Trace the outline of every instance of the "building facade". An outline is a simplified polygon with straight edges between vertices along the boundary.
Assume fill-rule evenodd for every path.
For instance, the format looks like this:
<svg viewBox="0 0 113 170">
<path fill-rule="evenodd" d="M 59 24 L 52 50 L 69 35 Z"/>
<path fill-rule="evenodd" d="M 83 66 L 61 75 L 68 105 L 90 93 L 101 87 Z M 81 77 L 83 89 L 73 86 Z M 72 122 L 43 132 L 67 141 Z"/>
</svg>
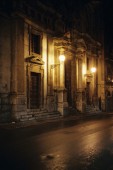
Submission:
<svg viewBox="0 0 113 170">
<path fill-rule="evenodd" d="M 106 111 L 108 112 L 112 112 L 113 110 L 113 103 L 112 105 L 113 101 L 113 73 L 112 68 L 113 62 L 112 58 L 110 59 L 111 58 L 106 58 L 105 73 L 106 77 L 105 75 L 105 94 L 106 98 L 105 96 L 106 100 Z"/>
<path fill-rule="evenodd" d="M 90 35 L 80 32 L 74 28 L 70 30 L 66 30 L 66 25 L 60 14 L 48 6 L 46 6 L 38 1 L 35 1 L 34 7 L 28 0 L 28 4 L 24 1 L 1 1 L 0 18 L 1 25 L 0 26 L 0 95 L 0 122 L 33 120 L 39 118 L 43 115 L 59 113 L 63 116 L 70 114 L 70 109 L 73 108 L 77 111 L 86 113 L 87 107 L 91 107 L 102 110 L 105 110 L 105 84 L 104 69 L 105 71 L 104 53 L 101 44 L 93 39 Z"/>
</svg>

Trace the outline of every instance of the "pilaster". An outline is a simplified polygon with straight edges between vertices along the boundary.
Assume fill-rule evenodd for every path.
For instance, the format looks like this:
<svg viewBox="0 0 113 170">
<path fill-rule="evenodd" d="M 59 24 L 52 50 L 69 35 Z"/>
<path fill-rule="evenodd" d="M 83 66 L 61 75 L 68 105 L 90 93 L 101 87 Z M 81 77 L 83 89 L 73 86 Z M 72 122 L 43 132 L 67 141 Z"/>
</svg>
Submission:
<svg viewBox="0 0 113 170">
<path fill-rule="evenodd" d="M 11 36 L 11 71 L 10 91 L 10 95 L 11 113 L 12 114 L 11 116 L 13 120 L 17 121 L 19 118 L 21 113 L 26 111 L 26 101 L 24 85 L 24 22 L 21 18 L 17 17 L 12 19 Z"/>
<path fill-rule="evenodd" d="M 56 90 L 57 96 L 57 105 L 58 111 L 62 114 L 60 115 L 64 116 L 68 114 L 68 108 L 67 95 L 67 90 L 63 88 L 59 88 Z"/>
</svg>

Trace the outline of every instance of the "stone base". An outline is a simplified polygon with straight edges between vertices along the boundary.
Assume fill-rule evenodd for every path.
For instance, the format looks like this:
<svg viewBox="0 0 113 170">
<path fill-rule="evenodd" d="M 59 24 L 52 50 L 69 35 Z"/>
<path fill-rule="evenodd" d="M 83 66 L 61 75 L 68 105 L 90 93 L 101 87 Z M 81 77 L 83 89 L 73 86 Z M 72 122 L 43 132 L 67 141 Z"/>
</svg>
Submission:
<svg viewBox="0 0 113 170">
<path fill-rule="evenodd" d="M 46 109 L 47 107 L 48 112 L 52 112 L 57 111 L 57 97 L 54 95 L 48 95 L 47 98 L 47 104 Z"/>
<path fill-rule="evenodd" d="M 76 105 L 76 109 L 81 112 L 85 112 L 86 105 L 85 100 L 84 93 L 82 92 L 77 92 Z"/>
<path fill-rule="evenodd" d="M 67 115 L 68 111 L 68 107 L 67 96 L 67 90 L 62 88 L 60 88 L 56 90 L 57 96 L 57 109 L 61 114 L 63 116 Z"/>
<path fill-rule="evenodd" d="M 11 108 L 10 101 L 10 97 L 9 93 L 0 93 L 0 123 L 3 122 L 10 122 L 11 120 Z"/>
<path fill-rule="evenodd" d="M 68 103 L 66 102 L 62 103 L 58 103 L 58 111 L 62 114 L 60 115 L 65 116 L 69 114 Z"/>
<path fill-rule="evenodd" d="M 19 121 L 19 119 L 20 119 L 22 114 L 25 113 L 26 113 L 26 108 L 27 110 L 26 103 L 26 97 L 22 94 L 11 94 L 10 97 L 11 112 L 11 120 L 14 121 Z"/>
</svg>

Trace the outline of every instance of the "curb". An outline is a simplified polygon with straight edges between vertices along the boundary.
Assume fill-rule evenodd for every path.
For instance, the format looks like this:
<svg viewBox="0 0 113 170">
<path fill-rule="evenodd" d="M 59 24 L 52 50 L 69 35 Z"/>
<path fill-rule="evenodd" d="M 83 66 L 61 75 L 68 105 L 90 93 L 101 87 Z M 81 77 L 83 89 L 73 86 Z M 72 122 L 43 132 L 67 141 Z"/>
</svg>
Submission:
<svg viewBox="0 0 113 170">
<path fill-rule="evenodd" d="M 97 114 L 99 113 L 89 114 L 81 114 L 73 115 L 75 114 L 68 116 L 55 118 L 51 118 L 47 120 L 31 120 L 22 122 L 18 122 L 16 123 L 17 122 L 6 123 L 2 123 L 0 124 L 0 128 L 5 129 L 14 129 L 28 127 L 42 124 L 54 122 L 63 121 L 69 121 L 74 120 L 78 121 L 81 120 L 85 120 L 92 119 L 97 117 L 97 118 L 101 117 L 99 118 L 104 118 L 108 117 L 113 116 L 113 112 L 108 113 L 106 112 L 100 112 L 102 113 Z"/>
</svg>

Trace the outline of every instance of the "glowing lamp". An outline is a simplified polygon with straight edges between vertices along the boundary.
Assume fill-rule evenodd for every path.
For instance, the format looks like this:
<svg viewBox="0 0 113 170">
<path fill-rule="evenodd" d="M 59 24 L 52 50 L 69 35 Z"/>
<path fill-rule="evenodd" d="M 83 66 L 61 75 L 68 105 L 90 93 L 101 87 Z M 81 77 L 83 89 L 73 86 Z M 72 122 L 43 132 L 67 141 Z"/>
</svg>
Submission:
<svg viewBox="0 0 113 170">
<path fill-rule="evenodd" d="M 59 57 L 59 59 L 61 62 L 65 61 L 65 57 L 62 53 Z"/>
<path fill-rule="evenodd" d="M 91 70 L 92 73 L 95 73 L 96 72 L 96 68 L 94 67 L 92 67 Z"/>
</svg>

